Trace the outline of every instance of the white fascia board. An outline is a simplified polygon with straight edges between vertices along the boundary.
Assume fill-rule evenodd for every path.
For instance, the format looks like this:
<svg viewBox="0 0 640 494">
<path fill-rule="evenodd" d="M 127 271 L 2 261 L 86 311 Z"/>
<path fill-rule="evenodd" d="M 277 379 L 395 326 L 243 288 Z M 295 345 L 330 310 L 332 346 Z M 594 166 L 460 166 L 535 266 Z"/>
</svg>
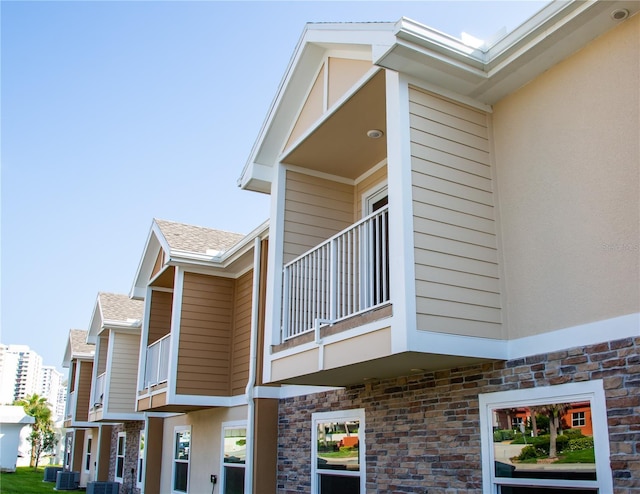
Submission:
<svg viewBox="0 0 640 494">
<path fill-rule="evenodd" d="M 617 1 L 571 0 L 552 2 L 527 21 L 484 51 L 476 50 L 449 36 L 407 19 L 401 19 L 397 25 L 395 43 L 373 62 L 382 67 L 398 71 L 444 88 L 454 91 L 488 105 L 495 103 L 584 46 L 590 41 L 618 24 L 609 14 L 615 9 L 627 9 L 631 16 L 640 9 L 640 1 Z"/>
<path fill-rule="evenodd" d="M 169 405 L 199 406 L 212 407 L 233 407 L 247 404 L 247 399 L 246 394 L 228 397 L 222 396 L 213 396 L 191 395 L 175 394 Z"/>
<path fill-rule="evenodd" d="M 141 330 L 142 320 L 137 319 L 135 320 L 126 321 L 118 320 L 103 320 L 103 329 L 118 330 L 124 330 L 129 332 L 132 330 Z"/>
<path fill-rule="evenodd" d="M 93 310 L 91 319 L 89 323 L 89 329 L 87 335 L 87 343 L 96 344 L 98 336 L 102 330 L 102 312 L 100 306 L 99 299 L 99 295 L 96 299 Z"/>
<path fill-rule="evenodd" d="M 107 421 L 112 421 L 118 423 L 125 421 L 140 421 L 144 419 L 144 412 L 132 412 L 128 413 L 124 412 L 116 412 L 114 413 L 103 413 L 102 422 Z"/>
<path fill-rule="evenodd" d="M 159 249 L 163 249 L 165 252 L 169 252 L 169 246 L 154 218 L 150 228 L 134 279 L 132 287 L 130 291 L 129 296 L 134 299 L 139 300 L 143 299 L 146 293 L 146 289 Z M 158 242 L 159 246 L 158 251 L 153 244 L 154 239 Z M 155 248 L 151 249 L 152 245 Z"/>
<path fill-rule="evenodd" d="M 425 49 L 425 53 L 432 54 L 438 53 L 450 60 L 462 62 L 461 64 L 473 68 L 483 71 L 486 60 L 486 54 L 480 50 L 467 45 L 458 39 L 422 24 L 407 18 L 402 18 L 395 24 L 395 35 L 398 39 L 402 39 Z"/>
</svg>

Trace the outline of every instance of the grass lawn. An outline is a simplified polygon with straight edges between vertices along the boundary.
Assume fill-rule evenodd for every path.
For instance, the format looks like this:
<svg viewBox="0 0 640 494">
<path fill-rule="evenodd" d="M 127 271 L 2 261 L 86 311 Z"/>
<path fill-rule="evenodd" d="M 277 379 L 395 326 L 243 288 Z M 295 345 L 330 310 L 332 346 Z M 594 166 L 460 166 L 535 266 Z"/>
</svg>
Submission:
<svg viewBox="0 0 640 494">
<path fill-rule="evenodd" d="M 5 494 L 51 494 L 59 491 L 54 491 L 55 482 L 43 482 L 44 474 L 44 468 L 40 467 L 35 470 L 30 467 L 18 467 L 15 473 L 4 473 L 0 474 L 0 493 Z"/>
<path fill-rule="evenodd" d="M 595 452 L 593 448 L 583 450 L 562 452 L 561 458 L 554 463 L 595 463 Z"/>
</svg>

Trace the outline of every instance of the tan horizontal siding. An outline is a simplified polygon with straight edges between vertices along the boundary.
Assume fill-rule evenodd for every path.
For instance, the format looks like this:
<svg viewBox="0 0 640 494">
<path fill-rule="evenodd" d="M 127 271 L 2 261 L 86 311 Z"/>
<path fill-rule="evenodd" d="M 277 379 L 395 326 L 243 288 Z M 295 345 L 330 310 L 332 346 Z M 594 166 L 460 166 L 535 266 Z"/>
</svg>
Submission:
<svg viewBox="0 0 640 494">
<path fill-rule="evenodd" d="M 151 299 L 149 319 L 149 332 L 147 346 L 150 345 L 164 336 L 170 333 L 171 329 L 172 308 L 173 296 L 171 292 L 152 290 L 151 295 Z"/>
<path fill-rule="evenodd" d="M 249 348 L 251 325 L 252 296 L 253 284 L 253 270 L 239 278 L 236 282 L 234 313 L 233 352 L 232 357 L 231 378 L 231 395 L 244 394 L 248 379 L 249 355 Z"/>
<path fill-rule="evenodd" d="M 496 338 L 501 336 L 501 301 L 493 190 L 489 154 L 490 149 L 486 116 L 481 112 L 415 89 L 410 89 L 410 110 L 415 257 L 417 322 L 419 329 L 465 335 Z"/>
<path fill-rule="evenodd" d="M 426 108 L 425 113 L 430 109 L 446 114 L 455 116 L 456 118 L 461 119 L 486 127 L 486 115 L 482 112 L 478 110 L 464 106 L 452 101 L 437 97 L 427 92 L 412 88 L 410 92 L 410 100 L 412 104 L 417 104 Z"/>
<path fill-rule="evenodd" d="M 79 371 L 80 375 L 78 380 L 76 400 L 76 412 L 75 419 L 78 421 L 87 421 L 89 408 L 91 404 L 90 401 L 92 378 L 93 364 L 92 362 L 81 361 L 78 365 L 80 366 Z"/>
<path fill-rule="evenodd" d="M 354 208 L 353 187 L 349 185 L 295 172 L 288 171 L 286 181 L 284 241 L 284 263 L 288 262 L 342 230 L 353 222 Z"/>
<path fill-rule="evenodd" d="M 184 273 L 180 327 L 180 339 L 178 347 L 178 364 L 176 384 L 177 394 L 216 395 L 229 395 L 229 373 L 233 316 L 234 280 L 230 279 L 191 273 Z"/>
<path fill-rule="evenodd" d="M 112 364 L 110 370 L 110 387 L 108 399 L 108 410 L 111 412 L 117 412 L 130 413 L 135 411 L 136 388 L 137 388 L 136 378 L 138 369 L 138 361 L 140 340 L 139 335 L 133 334 L 116 333 L 111 336 L 114 338 L 113 347 Z"/>
<path fill-rule="evenodd" d="M 354 223 L 364 216 L 362 212 L 363 211 L 362 196 L 364 193 L 374 188 L 383 182 L 387 177 L 387 166 L 385 165 L 370 175 L 359 182 L 358 183 L 355 188 L 354 198 L 355 204 L 354 211 L 355 209 Z"/>
<path fill-rule="evenodd" d="M 109 332 L 105 331 L 103 336 L 99 336 L 99 348 L 97 358 L 97 376 L 98 376 L 105 372 L 107 367 L 107 361 L 109 341 Z M 94 361 L 95 364 L 95 358 Z"/>
</svg>

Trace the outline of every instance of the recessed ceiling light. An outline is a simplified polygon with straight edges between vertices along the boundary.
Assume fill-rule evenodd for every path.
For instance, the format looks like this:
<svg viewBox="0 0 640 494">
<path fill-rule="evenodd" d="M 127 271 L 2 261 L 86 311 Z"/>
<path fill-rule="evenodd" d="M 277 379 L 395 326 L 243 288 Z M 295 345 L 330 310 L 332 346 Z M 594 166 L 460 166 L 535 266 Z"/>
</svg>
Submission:
<svg viewBox="0 0 640 494">
<path fill-rule="evenodd" d="M 616 9 L 618 10 L 614 10 L 611 14 L 611 18 L 614 20 L 619 21 L 626 19 L 629 15 L 629 11 L 626 9 Z"/>
<path fill-rule="evenodd" d="M 367 131 L 367 136 L 372 139 L 377 139 L 381 138 L 384 134 L 382 130 L 376 129 L 372 129 Z"/>
</svg>

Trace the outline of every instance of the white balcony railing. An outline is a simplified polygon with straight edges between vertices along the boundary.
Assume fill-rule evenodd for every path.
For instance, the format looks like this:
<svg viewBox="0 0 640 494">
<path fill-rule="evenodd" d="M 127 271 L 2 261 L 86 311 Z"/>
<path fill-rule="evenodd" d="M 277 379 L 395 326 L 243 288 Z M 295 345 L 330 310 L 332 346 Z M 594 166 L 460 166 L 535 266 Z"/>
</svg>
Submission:
<svg viewBox="0 0 640 494">
<path fill-rule="evenodd" d="M 76 405 L 76 401 L 77 391 L 72 391 L 68 392 L 67 396 L 65 414 L 65 419 L 72 419 Z"/>
<path fill-rule="evenodd" d="M 332 323 L 372 308 L 389 301 L 388 206 L 385 206 L 286 265 L 283 274 L 283 303 L 282 334 L 283 340 L 314 330 L 317 324 Z"/>
<path fill-rule="evenodd" d="M 170 333 L 147 347 L 146 356 L 144 388 L 146 388 L 167 381 L 168 377 L 169 357 L 169 351 L 171 340 Z"/>
<path fill-rule="evenodd" d="M 92 407 L 103 406 L 104 402 L 105 382 L 106 372 L 101 373 L 96 379 L 93 396 Z"/>
</svg>

